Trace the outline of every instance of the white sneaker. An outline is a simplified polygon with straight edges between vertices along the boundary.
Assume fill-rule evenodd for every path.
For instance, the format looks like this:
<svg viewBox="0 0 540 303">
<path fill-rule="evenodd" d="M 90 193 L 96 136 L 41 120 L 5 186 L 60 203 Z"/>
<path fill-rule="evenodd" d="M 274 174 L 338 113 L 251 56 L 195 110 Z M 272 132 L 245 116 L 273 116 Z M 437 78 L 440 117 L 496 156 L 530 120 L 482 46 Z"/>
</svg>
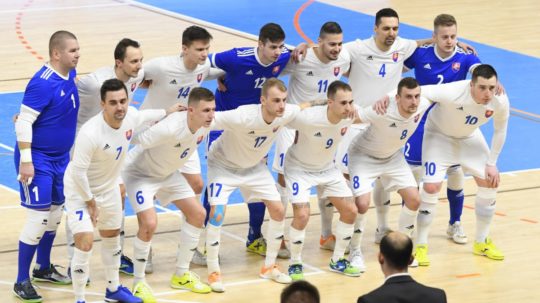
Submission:
<svg viewBox="0 0 540 303">
<path fill-rule="evenodd" d="M 212 291 L 216 292 L 221 293 L 225 291 L 225 288 L 222 282 L 221 275 L 219 272 L 213 272 L 209 275 L 208 279 L 208 283 Z"/>
<path fill-rule="evenodd" d="M 191 261 L 191 263 L 202 266 L 206 266 L 207 264 L 207 258 L 206 254 L 201 253 L 198 249 L 196 249 Z"/>
<path fill-rule="evenodd" d="M 375 233 L 375 237 L 374 242 L 379 245 L 383 237 L 392 231 L 392 230 L 388 228 L 384 228 L 380 230 L 377 228 Z"/>
<path fill-rule="evenodd" d="M 447 231 L 448 238 L 452 239 L 455 243 L 460 244 L 466 244 L 468 240 L 467 236 L 464 232 L 463 227 L 460 221 L 456 221 L 455 223 L 450 225 L 449 223 Z"/>
<path fill-rule="evenodd" d="M 152 262 L 153 256 L 153 252 L 151 247 L 150 249 L 146 265 L 145 270 L 145 274 L 152 274 L 153 272 L 153 260 Z"/>
<path fill-rule="evenodd" d="M 416 258 L 414 258 L 412 263 L 408 265 L 410 266 L 408 267 L 415 268 L 419 266 L 418 262 Z"/>
<path fill-rule="evenodd" d="M 357 249 L 353 250 L 351 250 L 349 255 L 348 258 L 349 261 L 351 266 L 358 268 L 362 273 L 365 272 L 366 268 L 361 250 Z"/>
<path fill-rule="evenodd" d="M 292 282 L 292 278 L 287 274 L 281 272 L 277 266 L 278 265 L 274 265 L 269 267 L 262 266 L 259 276 L 264 279 L 270 279 L 276 282 L 284 284 L 288 284 Z"/>
</svg>

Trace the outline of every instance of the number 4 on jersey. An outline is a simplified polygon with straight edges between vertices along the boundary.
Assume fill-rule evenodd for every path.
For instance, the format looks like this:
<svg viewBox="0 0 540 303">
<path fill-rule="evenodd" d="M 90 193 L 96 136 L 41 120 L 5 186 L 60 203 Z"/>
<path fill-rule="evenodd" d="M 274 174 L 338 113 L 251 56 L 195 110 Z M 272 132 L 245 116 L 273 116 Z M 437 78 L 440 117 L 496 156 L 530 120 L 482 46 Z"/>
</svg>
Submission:
<svg viewBox="0 0 540 303">
<path fill-rule="evenodd" d="M 386 73 L 385 68 L 385 64 L 382 64 L 381 68 L 380 69 L 378 74 L 382 76 L 380 77 L 385 77 Z"/>
</svg>

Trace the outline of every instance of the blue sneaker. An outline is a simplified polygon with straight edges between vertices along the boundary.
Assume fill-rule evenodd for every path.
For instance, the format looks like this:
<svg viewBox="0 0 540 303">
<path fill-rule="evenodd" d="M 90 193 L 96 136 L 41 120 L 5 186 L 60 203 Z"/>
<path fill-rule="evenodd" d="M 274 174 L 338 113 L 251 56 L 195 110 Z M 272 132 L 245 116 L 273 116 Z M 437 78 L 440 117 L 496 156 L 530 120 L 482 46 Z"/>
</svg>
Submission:
<svg viewBox="0 0 540 303">
<path fill-rule="evenodd" d="M 121 257 L 121 263 L 119 268 L 119 272 L 120 272 L 127 275 L 133 276 L 134 270 L 134 266 L 132 260 L 128 257 L 122 254 Z"/>
<path fill-rule="evenodd" d="M 331 271 L 337 272 L 343 274 L 347 276 L 356 277 L 360 276 L 362 272 L 361 271 L 360 269 L 352 265 L 351 264 L 347 259 L 342 258 L 335 262 L 331 259 L 330 262 L 329 266 Z"/>
<path fill-rule="evenodd" d="M 143 300 L 137 297 L 133 296 L 133 295 L 129 289 L 121 285 L 120 285 L 116 291 L 112 292 L 108 289 L 106 289 L 105 301 L 108 302 L 112 302 L 133 303 L 143 303 Z"/>
</svg>

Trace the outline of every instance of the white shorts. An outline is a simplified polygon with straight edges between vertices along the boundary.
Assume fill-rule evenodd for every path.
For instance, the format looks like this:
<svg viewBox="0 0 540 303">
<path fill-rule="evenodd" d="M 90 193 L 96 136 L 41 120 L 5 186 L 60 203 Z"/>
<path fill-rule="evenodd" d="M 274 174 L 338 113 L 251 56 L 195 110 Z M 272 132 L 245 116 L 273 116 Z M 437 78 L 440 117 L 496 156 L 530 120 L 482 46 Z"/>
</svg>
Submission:
<svg viewBox="0 0 540 303">
<path fill-rule="evenodd" d="M 318 194 L 325 197 L 352 197 L 352 193 L 343 174 L 336 167 L 326 170 L 318 172 L 310 172 L 295 168 L 285 167 L 285 178 L 289 199 L 291 203 L 305 203 L 309 201 L 312 186 L 317 186 Z"/>
<path fill-rule="evenodd" d="M 180 200 L 192 197 L 196 197 L 190 185 L 181 173 L 177 171 L 165 178 L 161 178 L 143 177 L 132 174 L 125 171 L 123 174 L 128 196 L 133 210 L 137 213 L 154 207 L 154 197 L 158 200 L 162 206 L 165 206 L 172 201 Z"/>
<path fill-rule="evenodd" d="M 465 172 L 480 178 L 485 178 L 485 168 L 489 155 L 489 148 L 480 130 L 478 129 L 474 131 L 471 137 L 460 139 L 452 138 L 437 132 L 430 131 L 426 129 L 424 133 L 424 142 L 422 150 L 423 174 L 422 181 L 426 183 L 438 183 L 444 181 L 445 176 L 449 167 L 460 164 Z"/>
<path fill-rule="evenodd" d="M 119 187 L 116 187 L 101 194 L 96 194 L 95 197 L 96 204 L 99 210 L 97 225 L 97 230 L 113 230 L 120 229 L 123 217 L 122 202 Z M 67 223 L 74 234 L 85 232 L 93 232 L 94 228 L 89 214 L 86 202 L 82 198 L 76 191 L 72 190 L 69 185 L 64 188 L 66 199 L 65 204 L 67 216 Z"/>
<path fill-rule="evenodd" d="M 195 151 L 188 159 L 184 164 L 179 170 L 181 173 L 188 174 L 200 175 L 201 173 L 201 168 L 200 159 L 198 153 L 198 151 Z"/>
<path fill-rule="evenodd" d="M 267 167 L 265 163 L 261 162 L 254 167 L 242 169 L 231 169 L 222 166 L 209 159 L 208 162 L 208 184 L 207 188 L 210 205 L 223 205 L 227 204 L 230 194 L 237 188 L 239 188 L 245 202 L 257 202 L 262 200 L 271 201 L 280 201 L 281 199 L 274 179 Z"/>
<path fill-rule="evenodd" d="M 414 177 L 401 151 L 397 151 L 394 155 L 385 159 L 378 159 L 363 153 L 355 152 L 349 156 L 350 181 L 354 196 L 356 197 L 372 191 L 374 181 L 379 177 L 385 192 L 394 191 L 410 187 L 418 187 Z"/>
<path fill-rule="evenodd" d="M 354 137 L 367 128 L 367 124 L 360 124 L 358 125 L 354 125 L 347 128 L 347 131 L 340 142 L 337 148 L 335 158 L 336 167 L 344 174 L 349 174 L 349 158 L 348 149 Z"/>
<path fill-rule="evenodd" d="M 272 170 L 280 174 L 284 174 L 284 170 L 285 156 L 289 148 L 293 143 L 295 138 L 296 132 L 295 130 L 287 128 L 282 128 L 278 133 L 277 138 L 275 142 L 275 149 Z"/>
</svg>

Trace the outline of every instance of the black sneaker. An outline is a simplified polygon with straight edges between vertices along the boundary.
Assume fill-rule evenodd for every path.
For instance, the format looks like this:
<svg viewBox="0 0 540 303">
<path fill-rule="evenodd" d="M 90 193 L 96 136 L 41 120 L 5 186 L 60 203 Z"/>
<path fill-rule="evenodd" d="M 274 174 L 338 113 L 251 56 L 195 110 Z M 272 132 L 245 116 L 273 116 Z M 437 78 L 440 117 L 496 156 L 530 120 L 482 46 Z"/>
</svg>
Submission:
<svg viewBox="0 0 540 303">
<path fill-rule="evenodd" d="M 42 297 L 38 294 L 37 293 L 29 279 L 28 279 L 19 283 L 15 283 L 13 289 L 13 291 L 14 295 L 21 299 L 22 301 L 27 303 L 42 302 Z"/>
<path fill-rule="evenodd" d="M 71 279 L 67 276 L 59 273 L 56 269 L 57 265 L 51 264 L 48 269 L 38 269 L 34 268 L 32 274 L 33 280 L 40 282 L 48 282 L 59 285 L 67 285 L 71 284 Z"/>
</svg>

